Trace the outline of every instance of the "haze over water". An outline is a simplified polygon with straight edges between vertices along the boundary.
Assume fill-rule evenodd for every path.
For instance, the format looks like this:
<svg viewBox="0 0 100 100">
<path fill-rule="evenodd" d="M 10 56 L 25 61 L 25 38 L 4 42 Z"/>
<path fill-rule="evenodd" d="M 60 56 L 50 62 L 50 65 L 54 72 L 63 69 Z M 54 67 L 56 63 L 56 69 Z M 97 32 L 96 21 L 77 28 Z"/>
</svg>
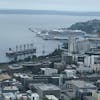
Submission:
<svg viewBox="0 0 100 100">
<path fill-rule="evenodd" d="M 72 24 L 76 22 L 85 21 L 95 19 L 100 19 L 100 17 L 88 16 L 75 16 L 53 15 L 35 15 L 37 14 L 29 15 L 23 15 L 17 14 L 19 15 L 13 14 L 0 14 L 0 62 L 4 62 L 8 60 L 7 59 L 5 56 L 5 52 L 11 47 L 12 48 L 16 47 L 16 45 L 31 43 L 35 44 L 34 45 L 37 49 L 37 55 L 41 55 L 44 47 L 46 54 L 51 53 L 49 52 L 55 51 L 53 50 L 59 46 L 57 45 L 62 43 L 58 41 L 54 41 L 48 40 L 50 41 L 44 40 L 40 39 L 42 38 L 36 37 L 36 33 L 34 33 L 28 30 L 29 27 L 33 27 L 33 29 L 37 29 L 35 28 L 42 29 L 55 29 L 64 27 L 68 27 Z"/>
</svg>

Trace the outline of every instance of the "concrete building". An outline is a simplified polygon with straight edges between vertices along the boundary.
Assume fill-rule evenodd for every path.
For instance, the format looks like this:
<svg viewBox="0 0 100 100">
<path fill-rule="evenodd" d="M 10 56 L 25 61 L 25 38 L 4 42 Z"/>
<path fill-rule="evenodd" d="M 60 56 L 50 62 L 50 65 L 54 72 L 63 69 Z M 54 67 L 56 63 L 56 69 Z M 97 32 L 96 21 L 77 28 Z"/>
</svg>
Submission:
<svg viewBox="0 0 100 100">
<path fill-rule="evenodd" d="M 84 100 L 84 97 L 87 96 L 92 96 L 92 91 L 90 90 L 85 89 L 81 89 L 77 91 L 76 95 L 80 100 Z"/>
<path fill-rule="evenodd" d="M 76 71 L 82 74 L 85 73 L 93 73 L 93 69 L 89 67 L 79 66 L 77 69 L 76 67 Z"/>
<path fill-rule="evenodd" d="M 92 96 L 96 98 L 96 100 L 100 100 L 100 91 L 96 90 L 98 91 L 93 91 L 92 94 Z"/>
<path fill-rule="evenodd" d="M 16 100 L 16 97 L 14 93 L 9 92 L 7 93 L 3 93 L 4 100 Z"/>
<path fill-rule="evenodd" d="M 76 75 L 76 70 L 72 69 L 66 69 L 64 71 L 67 79 L 68 78 L 74 78 Z"/>
<path fill-rule="evenodd" d="M 83 62 L 84 64 L 84 60 L 85 56 L 83 55 L 77 55 L 77 59 L 76 57 L 78 63 L 79 62 Z"/>
<path fill-rule="evenodd" d="M 57 87 L 57 86 L 50 84 L 33 84 L 33 85 L 40 97 L 40 99 L 42 99 L 47 95 L 54 95 L 55 97 L 60 98 L 61 91 L 60 88 Z"/>
<path fill-rule="evenodd" d="M 89 50 L 90 48 L 90 41 L 89 43 L 88 39 L 80 38 L 82 39 L 78 39 L 76 42 L 76 51 L 79 53 L 85 52 Z"/>
<path fill-rule="evenodd" d="M 23 66 L 18 64 L 12 64 L 14 65 L 9 65 L 8 68 L 10 74 L 13 73 L 14 73 L 17 72 L 15 73 L 19 72 L 17 73 L 22 72 L 23 72 Z"/>
<path fill-rule="evenodd" d="M 85 66 L 91 67 L 93 70 L 98 72 L 99 70 L 100 72 L 100 49 L 97 49 L 93 48 L 95 49 L 90 50 L 92 51 L 86 52 L 85 63 L 84 61 Z"/>
<path fill-rule="evenodd" d="M 60 62 L 56 62 L 54 63 L 54 67 L 56 70 L 57 68 L 59 72 L 64 70 L 64 65 Z"/>
<path fill-rule="evenodd" d="M 8 92 L 14 93 L 18 92 L 18 88 L 15 86 L 4 86 L 6 87 L 2 88 L 2 93 L 10 93 Z"/>
<path fill-rule="evenodd" d="M 29 99 L 26 93 L 18 93 L 20 94 L 16 94 L 16 99 L 19 100 L 29 100 Z"/>
<path fill-rule="evenodd" d="M 33 75 L 33 83 L 48 83 L 51 77 L 52 76 L 42 75 Z"/>
<path fill-rule="evenodd" d="M 36 73 L 40 72 L 40 68 L 43 66 L 42 63 L 37 63 L 29 62 L 25 62 L 27 63 L 23 63 L 22 65 L 24 69 L 24 71 L 30 71 L 35 74 L 38 74 Z"/>
<path fill-rule="evenodd" d="M 86 55 L 85 60 L 84 62 L 85 66 L 89 67 L 94 64 L 93 57 L 93 56 Z"/>
<path fill-rule="evenodd" d="M 4 97 L 2 93 L 0 93 L 0 100 L 4 100 Z M 1 91 L 0 90 L 0 92 L 1 92 Z"/>
<path fill-rule="evenodd" d="M 39 95 L 37 93 L 33 93 L 31 96 L 31 100 L 39 100 Z"/>
<path fill-rule="evenodd" d="M 76 38 L 71 36 L 70 38 L 69 36 L 68 47 L 68 52 L 71 53 L 76 52 Z"/>
<path fill-rule="evenodd" d="M 63 65 L 70 64 L 72 64 L 73 60 L 73 56 L 70 54 L 66 52 L 63 52 L 62 55 L 62 61 L 61 61 Z"/>
<path fill-rule="evenodd" d="M 60 76 L 53 76 L 49 79 L 49 83 L 53 84 L 57 86 L 59 86 L 59 82 Z"/>
<path fill-rule="evenodd" d="M 77 80 L 69 80 L 71 81 L 67 81 L 65 82 L 66 86 L 65 84 L 66 88 L 66 91 L 74 93 L 76 97 L 81 98 L 78 100 L 83 100 L 84 96 L 92 96 L 92 91 L 95 91 L 96 90 L 96 86 L 92 84 L 85 81 Z"/>
<path fill-rule="evenodd" d="M 88 37 L 80 36 L 76 36 L 72 37 L 74 36 L 69 36 L 68 45 L 68 52 L 71 53 L 83 53 L 88 51 L 92 48 L 95 48 L 100 47 L 100 38 L 94 37 Z"/>
<path fill-rule="evenodd" d="M 84 96 L 83 100 L 97 100 L 95 97 L 91 96 Z"/>
<path fill-rule="evenodd" d="M 59 81 L 59 86 L 61 89 L 64 83 L 64 75 L 62 74 L 60 74 Z"/>
<path fill-rule="evenodd" d="M 48 76 L 52 76 L 53 74 L 57 74 L 58 72 L 58 70 L 53 68 L 41 68 L 41 73 L 44 75 Z"/>
<path fill-rule="evenodd" d="M 81 53 L 82 52 L 86 52 L 90 50 L 92 48 L 96 48 L 100 46 L 100 38 L 96 38 L 98 37 L 94 38 L 81 38 L 77 39 L 76 44 L 76 48 L 77 52 Z"/>
<path fill-rule="evenodd" d="M 95 81 L 100 80 L 100 75 L 98 74 L 90 74 L 92 75 L 88 75 L 84 78 L 88 81 L 97 82 Z"/>
<path fill-rule="evenodd" d="M 69 82 L 66 81 L 66 88 L 67 86 L 69 90 L 70 89 L 75 93 L 81 89 L 86 90 L 92 90 L 90 91 L 96 90 L 96 86 L 95 86 L 92 84 L 84 81 L 78 80 L 73 80 Z"/>
<path fill-rule="evenodd" d="M 65 81 L 65 84 L 64 84 L 66 91 L 74 92 L 73 91 L 73 87 L 71 83 L 71 80 L 69 80 Z"/>
<path fill-rule="evenodd" d="M 21 82 L 24 87 L 24 88 L 28 88 L 29 84 L 32 83 L 33 83 L 33 76 L 30 75 L 25 73 L 14 73 L 14 77 L 19 81 Z"/>
<path fill-rule="evenodd" d="M 29 90 L 27 91 L 27 95 L 29 99 L 30 100 L 39 100 L 39 95 L 37 93 L 33 93 L 33 92 Z"/>
</svg>

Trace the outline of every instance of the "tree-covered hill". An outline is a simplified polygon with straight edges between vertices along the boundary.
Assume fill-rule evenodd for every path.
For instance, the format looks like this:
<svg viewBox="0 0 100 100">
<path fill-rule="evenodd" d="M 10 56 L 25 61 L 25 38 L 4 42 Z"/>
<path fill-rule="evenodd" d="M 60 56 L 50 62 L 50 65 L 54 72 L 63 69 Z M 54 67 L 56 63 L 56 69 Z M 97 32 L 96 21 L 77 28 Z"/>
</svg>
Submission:
<svg viewBox="0 0 100 100">
<path fill-rule="evenodd" d="M 100 36 L 100 20 L 94 19 L 95 20 L 91 20 L 86 22 L 82 22 L 76 23 L 70 26 L 68 29 L 77 30 L 81 30 L 87 32 L 85 33 L 95 34 L 99 34 Z"/>
</svg>

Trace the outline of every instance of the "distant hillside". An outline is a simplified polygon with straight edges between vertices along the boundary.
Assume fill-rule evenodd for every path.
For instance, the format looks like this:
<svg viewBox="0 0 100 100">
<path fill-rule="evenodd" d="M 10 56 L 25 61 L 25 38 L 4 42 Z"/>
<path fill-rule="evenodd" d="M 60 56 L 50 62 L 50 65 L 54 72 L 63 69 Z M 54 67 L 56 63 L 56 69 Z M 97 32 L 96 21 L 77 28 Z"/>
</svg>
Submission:
<svg viewBox="0 0 100 100">
<path fill-rule="evenodd" d="M 76 23 L 70 26 L 68 29 L 77 30 L 81 30 L 87 32 L 85 33 L 95 34 L 99 34 L 100 36 L 100 20 L 94 19 L 95 20 L 91 20 L 86 22 L 82 22 Z"/>
<path fill-rule="evenodd" d="M 0 9 L 0 14 L 41 14 L 54 15 L 63 15 L 76 16 L 100 16 L 100 12 L 82 12 L 68 11 L 62 11 L 48 10 L 38 10 L 24 9 Z"/>
</svg>

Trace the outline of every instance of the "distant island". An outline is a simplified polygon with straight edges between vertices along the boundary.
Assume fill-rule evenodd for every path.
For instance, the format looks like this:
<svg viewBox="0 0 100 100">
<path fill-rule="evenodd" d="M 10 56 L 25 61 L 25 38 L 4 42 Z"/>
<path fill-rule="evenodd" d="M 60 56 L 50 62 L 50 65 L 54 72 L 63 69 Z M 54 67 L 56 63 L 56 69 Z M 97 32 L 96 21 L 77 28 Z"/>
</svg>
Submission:
<svg viewBox="0 0 100 100">
<path fill-rule="evenodd" d="M 76 30 L 80 30 L 84 31 L 89 34 L 96 34 L 100 35 L 100 20 L 94 19 L 95 20 L 91 20 L 86 22 L 79 22 L 72 25 L 67 29 Z"/>
<path fill-rule="evenodd" d="M 0 9 L 0 14 L 41 14 L 54 15 L 63 15 L 76 16 L 100 16 L 100 12 L 84 12 L 70 11 L 63 11 L 49 10 L 38 10 L 24 9 Z"/>
</svg>

